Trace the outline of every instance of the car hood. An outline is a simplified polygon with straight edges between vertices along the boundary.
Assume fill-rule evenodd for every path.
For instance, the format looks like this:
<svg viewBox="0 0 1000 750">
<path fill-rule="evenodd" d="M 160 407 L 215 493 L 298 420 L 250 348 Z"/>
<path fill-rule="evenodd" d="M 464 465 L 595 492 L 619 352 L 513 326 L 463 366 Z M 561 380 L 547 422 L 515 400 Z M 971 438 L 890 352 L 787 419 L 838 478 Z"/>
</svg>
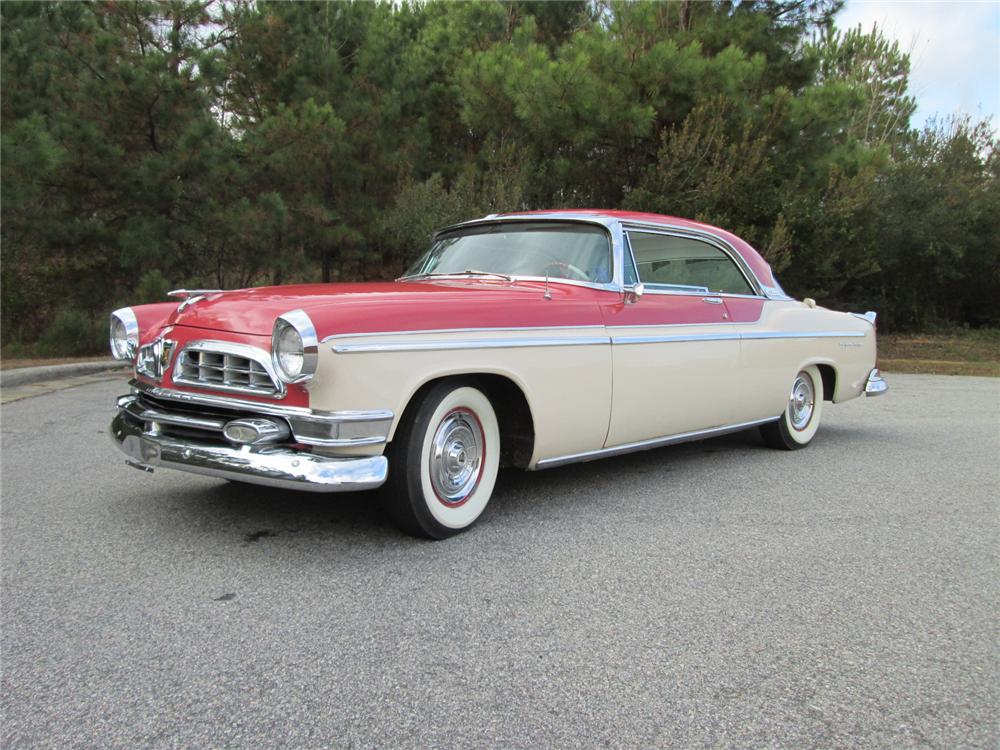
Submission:
<svg viewBox="0 0 1000 750">
<path fill-rule="evenodd" d="M 497 326 L 550 325 L 582 325 L 600 323 L 600 313 L 595 303 L 598 290 L 552 282 L 546 299 L 544 284 L 537 282 L 510 283 L 497 280 L 476 279 L 447 281 L 294 285 L 245 289 L 206 294 L 179 305 L 164 324 L 256 335 L 270 335 L 276 318 L 286 312 L 301 309 L 309 315 L 320 337 L 341 333 Z"/>
</svg>

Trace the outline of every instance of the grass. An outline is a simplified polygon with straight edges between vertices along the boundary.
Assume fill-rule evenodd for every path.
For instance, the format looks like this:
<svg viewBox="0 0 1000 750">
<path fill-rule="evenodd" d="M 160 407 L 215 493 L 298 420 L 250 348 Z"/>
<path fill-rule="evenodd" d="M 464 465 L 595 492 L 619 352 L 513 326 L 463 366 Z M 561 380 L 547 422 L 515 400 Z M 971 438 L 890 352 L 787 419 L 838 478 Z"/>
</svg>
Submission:
<svg viewBox="0 0 1000 750">
<path fill-rule="evenodd" d="M 888 372 L 897 372 L 931 374 L 970 375 L 1000 377 L 1000 329 L 957 329 L 940 333 L 878 334 L 878 366 Z"/>
<path fill-rule="evenodd" d="M 26 367 L 71 364 L 81 362 L 102 361 L 111 359 L 110 355 L 104 356 L 97 355 L 86 357 L 53 357 L 49 358 L 37 357 L 11 357 L 3 356 L 0 360 L 0 370 L 7 370 Z"/>
</svg>

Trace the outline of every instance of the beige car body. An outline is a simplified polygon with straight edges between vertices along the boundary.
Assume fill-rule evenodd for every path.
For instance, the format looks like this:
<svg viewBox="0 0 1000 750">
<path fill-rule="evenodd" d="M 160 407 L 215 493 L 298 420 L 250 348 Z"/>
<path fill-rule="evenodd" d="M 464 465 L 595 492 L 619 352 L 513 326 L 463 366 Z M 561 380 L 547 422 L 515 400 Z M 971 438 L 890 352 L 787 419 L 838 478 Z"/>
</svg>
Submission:
<svg viewBox="0 0 1000 750">
<path fill-rule="evenodd" d="M 789 388 L 795 374 L 810 364 L 830 367 L 835 377 L 834 403 L 864 394 L 866 380 L 875 363 L 875 332 L 869 320 L 796 301 L 765 302 L 761 318 L 755 323 L 532 329 L 389 332 L 328 338 L 320 345 L 318 376 L 309 385 L 312 407 L 329 411 L 389 409 L 395 416 L 387 436 L 390 441 L 409 400 L 425 383 L 447 376 L 482 373 L 505 376 L 521 389 L 530 409 L 535 433 L 529 469 L 648 446 L 695 433 L 718 433 L 776 419 L 787 405 Z M 339 454 L 375 455 L 382 452 L 383 445 L 338 449 Z M 717 362 L 722 348 L 727 367 L 707 370 L 700 363 Z"/>
</svg>

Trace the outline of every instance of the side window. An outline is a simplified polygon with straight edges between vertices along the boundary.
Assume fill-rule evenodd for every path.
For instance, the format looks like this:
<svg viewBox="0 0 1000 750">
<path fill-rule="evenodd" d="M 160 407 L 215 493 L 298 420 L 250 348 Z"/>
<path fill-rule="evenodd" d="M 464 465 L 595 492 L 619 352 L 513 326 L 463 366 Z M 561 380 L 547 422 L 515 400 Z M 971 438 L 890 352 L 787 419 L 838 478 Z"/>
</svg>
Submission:
<svg viewBox="0 0 1000 750">
<path fill-rule="evenodd" d="M 733 260 L 724 252 L 710 244 L 689 238 L 659 234 L 632 232 L 628 235 L 640 281 L 652 287 L 670 290 L 709 293 L 754 294 L 753 290 Z"/>
<path fill-rule="evenodd" d="M 629 249 L 629 238 L 626 234 L 626 250 L 623 262 L 623 281 L 626 288 L 633 286 L 638 283 L 638 279 L 633 259 L 633 254 Z"/>
</svg>

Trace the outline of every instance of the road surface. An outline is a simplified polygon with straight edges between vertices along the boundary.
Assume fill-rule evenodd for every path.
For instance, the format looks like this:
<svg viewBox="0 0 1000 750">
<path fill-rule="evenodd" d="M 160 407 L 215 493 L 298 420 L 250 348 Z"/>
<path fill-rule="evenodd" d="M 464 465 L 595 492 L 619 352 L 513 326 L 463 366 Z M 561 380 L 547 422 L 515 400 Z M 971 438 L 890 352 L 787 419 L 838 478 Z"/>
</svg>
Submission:
<svg viewBox="0 0 1000 750">
<path fill-rule="evenodd" d="M 583 747 L 996 748 L 1000 739 L 1000 611 L 1000 379 L 895 375 L 888 396 L 826 408 L 820 434 L 809 449 L 791 454 L 765 449 L 753 433 L 535 473 L 503 472 L 493 501 L 475 529 L 440 544 L 410 539 L 381 524 L 372 495 L 318 496 L 250 488 L 162 469 L 151 476 L 127 467 L 106 436 L 114 396 L 128 389 L 118 376 L 8 403 L 2 409 L 2 747 L 7 748 L 309 747 L 518 748 Z"/>
</svg>

